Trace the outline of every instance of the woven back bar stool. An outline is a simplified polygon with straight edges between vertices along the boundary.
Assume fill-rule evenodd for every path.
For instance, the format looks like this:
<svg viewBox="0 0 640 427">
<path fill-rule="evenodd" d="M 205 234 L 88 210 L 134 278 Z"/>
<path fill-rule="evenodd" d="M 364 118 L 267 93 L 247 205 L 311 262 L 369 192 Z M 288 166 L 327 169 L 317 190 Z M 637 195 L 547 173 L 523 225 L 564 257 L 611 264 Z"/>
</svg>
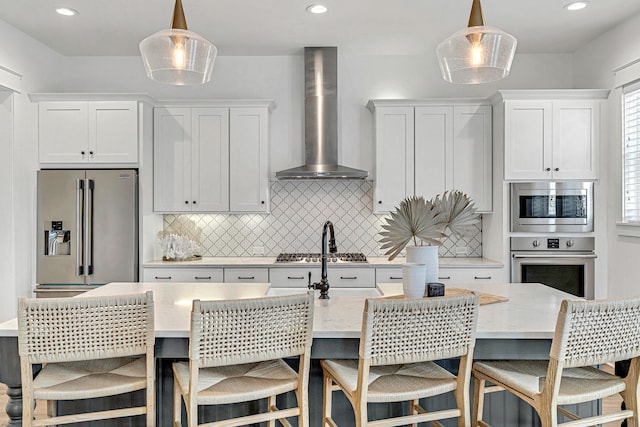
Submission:
<svg viewBox="0 0 640 427">
<path fill-rule="evenodd" d="M 18 344 L 21 366 L 23 405 L 23 426 L 61 425 L 71 423 L 124 417 L 146 414 L 146 426 L 155 426 L 154 310 L 152 291 L 145 294 L 103 297 L 56 298 L 48 299 L 20 299 L 18 311 Z M 144 406 L 60 416 L 56 416 L 55 401 L 106 397 L 146 389 L 146 402 Z M 48 400 L 48 419 L 33 420 L 35 400 Z M 42 368 L 34 380 L 33 373 L 33 364 L 42 364 Z"/>
<path fill-rule="evenodd" d="M 308 413 L 308 389 L 310 354 L 313 322 L 313 292 L 305 294 L 276 297 L 219 301 L 193 301 L 188 362 L 173 363 L 174 381 L 174 425 L 181 426 L 182 400 L 184 400 L 189 427 L 198 426 L 198 406 L 237 403 L 267 398 L 267 411 L 200 425 L 235 426 L 264 422 L 273 427 L 276 419 L 286 426 L 291 426 L 286 417 L 298 417 L 298 427 L 309 426 Z M 294 390 L 297 400 L 297 407 L 280 409 L 276 406 L 276 396 Z M 299 367 L 297 373 L 282 358 L 299 357 Z"/>
<path fill-rule="evenodd" d="M 640 394 L 638 383 L 640 371 L 640 297 L 617 300 L 582 301 L 563 301 L 559 312 L 549 360 L 533 361 L 526 360 L 477 362 L 473 364 L 474 386 L 474 399 L 473 416 L 474 426 L 489 426 L 482 420 L 484 394 L 504 390 L 509 391 L 532 406 L 538 414 L 543 427 L 568 426 L 574 427 L 589 426 L 628 418 L 628 427 L 638 427 L 638 401 Z M 597 400 L 620 393 L 628 409 L 609 414 L 598 415 L 582 419 L 561 406 Z M 632 359 L 628 377 L 622 378 L 602 371 L 593 366 L 624 359 Z M 558 424 L 558 412 L 572 421 Z"/>
<path fill-rule="evenodd" d="M 346 395 L 354 410 L 357 427 L 372 426 L 394 426 L 429 422 L 438 426 L 443 425 L 436 420 L 458 417 L 458 426 L 470 426 L 469 386 L 478 312 L 478 294 L 469 293 L 457 296 L 420 299 L 367 299 L 365 304 L 358 360 L 321 360 L 324 375 L 323 410 L 323 425 L 335 427 L 335 422 L 331 416 L 333 390 L 340 390 Z M 367 403 L 383 403 L 409 401 L 410 414 L 381 420 L 369 421 L 367 411 Z M 443 394 L 453 391 L 457 404 L 456 408 L 427 412 L 419 405 L 419 399 Z M 432 361 L 460 357 L 457 377 Z"/>
</svg>

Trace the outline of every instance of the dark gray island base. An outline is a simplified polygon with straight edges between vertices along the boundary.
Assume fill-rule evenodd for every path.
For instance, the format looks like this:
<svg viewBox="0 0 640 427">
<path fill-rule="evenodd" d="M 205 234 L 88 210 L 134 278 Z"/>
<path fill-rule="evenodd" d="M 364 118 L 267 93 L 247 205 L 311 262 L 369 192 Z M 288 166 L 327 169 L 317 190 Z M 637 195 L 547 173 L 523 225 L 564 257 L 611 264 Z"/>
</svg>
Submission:
<svg viewBox="0 0 640 427">
<path fill-rule="evenodd" d="M 156 338 L 157 416 L 158 426 L 171 427 L 173 418 L 173 385 L 171 365 L 173 361 L 187 358 L 188 338 Z M 313 345 L 309 390 L 310 423 L 312 427 L 322 427 L 322 372 L 318 361 L 325 358 L 358 358 L 358 339 L 348 338 L 315 338 Z M 474 359 L 547 359 L 551 340 L 545 339 L 477 339 Z M 20 372 L 16 337 L 0 337 L 0 382 L 7 384 L 9 400 L 6 409 L 9 419 L 8 426 L 22 426 L 22 409 Z M 487 397 L 485 405 L 485 420 L 495 427 L 532 426 L 540 425 L 533 409 L 509 393 L 496 393 Z M 130 393 L 111 399 L 90 399 L 72 403 L 59 403 L 60 414 L 65 412 L 66 405 L 73 405 L 73 411 L 84 410 L 108 409 L 139 403 L 144 399 L 143 393 Z M 248 404 L 227 405 L 214 409 L 209 407 L 200 409 L 200 421 L 227 418 L 232 415 L 252 412 L 259 408 L 264 409 L 267 401 L 256 401 Z M 355 425 L 353 412 L 347 399 L 340 393 L 334 393 L 333 414 L 339 426 L 351 426 Z M 130 418 L 98 422 L 73 424 L 80 426 L 145 426 L 144 416 Z M 381 404 L 371 406 L 370 417 L 374 419 L 408 410 L 401 404 Z M 453 394 L 437 398 L 428 399 L 421 402 L 427 410 L 454 406 Z M 599 413 L 600 404 L 591 403 L 572 407 L 581 417 Z M 286 407 L 295 397 L 291 395 L 280 398 L 278 402 L 279 407 Z M 452 370 L 457 369 L 457 361 L 441 361 L 442 366 Z M 445 426 L 458 426 L 454 419 L 445 421 Z"/>
</svg>

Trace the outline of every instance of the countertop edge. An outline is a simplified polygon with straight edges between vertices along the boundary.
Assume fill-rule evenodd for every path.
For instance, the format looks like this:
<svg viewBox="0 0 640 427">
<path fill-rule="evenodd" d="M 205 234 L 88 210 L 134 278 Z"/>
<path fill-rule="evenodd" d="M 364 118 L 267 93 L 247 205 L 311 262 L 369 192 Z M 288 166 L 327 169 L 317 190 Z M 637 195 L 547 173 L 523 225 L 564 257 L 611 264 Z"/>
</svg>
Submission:
<svg viewBox="0 0 640 427">
<path fill-rule="evenodd" d="M 257 268 L 306 268 L 314 266 L 320 267 L 320 263 L 277 263 L 274 257 L 203 257 L 202 259 L 194 261 L 166 261 L 156 260 L 148 261 L 143 263 L 143 268 Z M 496 269 L 504 267 L 504 263 L 487 258 L 451 258 L 445 257 L 439 259 L 439 268 L 447 269 L 448 268 L 494 268 Z M 366 263 L 333 263 L 329 265 L 333 267 L 360 268 L 387 268 L 400 267 L 405 262 L 405 258 L 397 258 L 393 261 L 389 261 L 385 258 L 377 257 L 370 257 Z"/>
</svg>

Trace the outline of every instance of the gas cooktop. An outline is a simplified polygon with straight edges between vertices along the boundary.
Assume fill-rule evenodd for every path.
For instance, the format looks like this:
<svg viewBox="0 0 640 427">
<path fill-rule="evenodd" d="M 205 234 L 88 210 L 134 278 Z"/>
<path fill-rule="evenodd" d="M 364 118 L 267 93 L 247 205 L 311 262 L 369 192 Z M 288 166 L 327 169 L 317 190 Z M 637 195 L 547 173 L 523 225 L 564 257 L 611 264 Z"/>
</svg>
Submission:
<svg viewBox="0 0 640 427">
<path fill-rule="evenodd" d="M 281 253 L 276 257 L 276 262 L 287 263 L 302 263 L 321 262 L 321 253 Z M 329 253 L 327 256 L 327 262 L 332 262 L 336 263 L 341 262 L 349 262 L 366 263 L 367 259 L 365 255 L 361 253 Z"/>
</svg>

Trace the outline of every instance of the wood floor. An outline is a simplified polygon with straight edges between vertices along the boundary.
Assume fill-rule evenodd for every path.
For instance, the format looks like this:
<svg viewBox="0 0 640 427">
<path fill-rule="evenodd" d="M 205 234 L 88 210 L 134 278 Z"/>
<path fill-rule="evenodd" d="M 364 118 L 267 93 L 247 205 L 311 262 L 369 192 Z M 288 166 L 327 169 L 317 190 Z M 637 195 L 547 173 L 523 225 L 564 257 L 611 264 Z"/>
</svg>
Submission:
<svg viewBox="0 0 640 427">
<path fill-rule="evenodd" d="M 8 419 L 5 412 L 5 408 L 7 400 L 6 391 L 6 387 L 2 384 L 0 384 L 0 426 L 6 426 Z M 603 406 L 603 412 L 608 413 L 613 412 L 620 408 L 621 398 L 617 397 L 604 399 Z M 41 417 L 46 416 L 46 405 L 39 404 L 36 408 L 36 417 Z M 602 427 L 619 427 L 621 422 L 605 423 Z M 610 369 L 611 373 L 614 370 Z"/>
</svg>

